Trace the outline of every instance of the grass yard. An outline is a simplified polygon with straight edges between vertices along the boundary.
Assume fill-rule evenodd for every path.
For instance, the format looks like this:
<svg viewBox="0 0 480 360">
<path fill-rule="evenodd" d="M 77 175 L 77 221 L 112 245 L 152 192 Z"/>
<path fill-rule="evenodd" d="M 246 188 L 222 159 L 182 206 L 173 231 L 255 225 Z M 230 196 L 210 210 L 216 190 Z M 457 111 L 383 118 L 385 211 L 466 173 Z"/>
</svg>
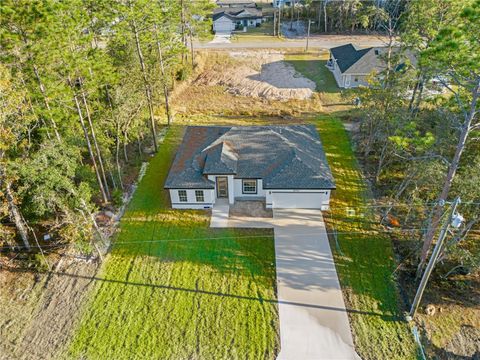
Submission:
<svg viewBox="0 0 480 360">
<path fill-rule="evenodd" d="M 332 73 L 325 66 L 329 56 L 328 52 L 324 51 L 311 51 L 309 52 L 291 52 L 285 54 L 285 60 L 289 63 L 294 66 L 295 70 L 306 77 L 312 80 L 316 83 L 316 91 L 318 92 L 321 102 L 324 107 L 324 111 L 332 112 L 345 109 L 351 106 L 350 104 L 345 104 L 345 103 L 341 96 L 341 90 L 338 86 Z"/>
<path fill-rule="evenodd" d="M 402 320 L 395 280 L 392 274 L 395 268 L 393 249 L 391 241 L 376 231 L 374 215 L 363 206 L 369 204 L 369 192 L 363 179 L 346 131 L 341 121 L 329 116 L 319 117 L 317 124 L 330 166 L 336 181 L 337 189 L 333 194 L 331 205 L 331 216 L 325 216 L 330 232 L 335 228 L 338 233 L 339 248 L 333 240 L 332 248 L 347 307 L 354 310 L 349 315 L 357 352 L 363 359 L 416 359 L 416 348 L 408 324 Z M 355 216 L 347 216 L 347 207 L 355 210 Z"/>
<path fill-rule="evenodd" d="M 169 209 L 168 195 L 162 188 L 173 157 L 183 134 L 183 127 L 175 126 L 170 129 L 158 153 L 151 161 L 148 169 L 123 219 L 113 248 L 97 278 L 91 297 L 85 306 L 82 318 L 65 357 L 70 358 L 95 359 L 103 358 L 120 359 L 146 358 L 153 359 L 274 359 L 279 347 L 278 320 L 275 289 L 275 265 L 273 235 L 271 230 L 209 229 L 209 215 L 203 211 L 177 211 Z"/>
</svg>

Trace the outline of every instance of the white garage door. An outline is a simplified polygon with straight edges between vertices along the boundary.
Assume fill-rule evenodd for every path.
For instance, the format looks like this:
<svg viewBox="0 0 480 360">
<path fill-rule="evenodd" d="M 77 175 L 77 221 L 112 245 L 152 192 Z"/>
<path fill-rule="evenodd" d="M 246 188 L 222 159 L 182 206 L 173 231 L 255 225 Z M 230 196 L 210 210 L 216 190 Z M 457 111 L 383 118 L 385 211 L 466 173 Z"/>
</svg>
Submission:
<svg viewBox="0 0 480 360">
<path fill-rule="evenodd" d="M 325 193 L 288 192 L 279 192 L 275 193 L 272 193 L 272 208 L 296 208 L 315 209 L 319 209 L 322 207 L 322 203 L 326 201 L 326 197 Z"/>
<path fill-rule="evenodd" d="M 234 27 L 233 23 L 228 19 L 226 19 L 222 17 L 214 22 L 214 29 L 215 33 L 223 33 L 230 34 Z"/>
</svg>

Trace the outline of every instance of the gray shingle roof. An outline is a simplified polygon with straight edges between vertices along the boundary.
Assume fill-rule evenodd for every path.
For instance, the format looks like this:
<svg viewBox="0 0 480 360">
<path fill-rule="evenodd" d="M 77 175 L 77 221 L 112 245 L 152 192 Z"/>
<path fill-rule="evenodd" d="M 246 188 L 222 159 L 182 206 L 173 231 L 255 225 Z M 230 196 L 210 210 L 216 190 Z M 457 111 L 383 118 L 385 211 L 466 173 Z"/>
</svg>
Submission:
<svg viewBox="0 0 480 360">
<path fill-rule="evenodd" d="M 225 16 L 233 20 L 253 19 L 262 18 L 262 10 L 254 7 L 243 7 L 239 6 L 241 7 L 219 8 L 215 9 L 213 15 L 213 21 L 217 20 L 223 16 Z"/>
<path fill-rule="evenodd" d="M 293 125 L 291 126 L 255 126 L 241 127 L 195 126 L 187 127 L 184 137 L 171 168 L 165 184 L 165 188 L 195 188 L 214 189 L 214 183 L 208 180 L 205 174 L 234 174 L 236 178 L 263 178 L 263 189 L 331 189 L 335 188 L 334 180 L 327 162 L 319 136 L 314 126 L 310 125 Z"/>
<path fill-rule="evenodd" d="M 361 58 L 367 53 L 369 52 L 371 48 L 356 50 L 352 43 L 332 48 L 330 50 L 331 53 L 337 61 L 339 68 L 342 73 L 347 70 Z"/>
</svg>

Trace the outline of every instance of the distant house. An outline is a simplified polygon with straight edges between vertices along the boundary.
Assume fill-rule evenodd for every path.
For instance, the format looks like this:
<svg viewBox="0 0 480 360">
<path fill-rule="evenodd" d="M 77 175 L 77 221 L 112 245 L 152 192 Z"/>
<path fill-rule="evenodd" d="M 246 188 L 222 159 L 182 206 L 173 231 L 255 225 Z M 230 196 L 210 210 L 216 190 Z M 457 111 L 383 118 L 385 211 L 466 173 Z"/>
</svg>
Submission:
<svg viewBox="0 0 480 360">
<path fill-rule="evenodd" d="M 317 130 L 313 125 L 292 125 L 290 126 L 236 126 L 232 127 L 218 126 L 192 126 L 188 127 L 169 172 L 164 187 L 169 190 L 172 208 L 185 209 L 201 209 L 213 207 L 216 202 L 226 201 L 232 205 L 238 200 L 264 200 L 266 208 L 308 208 L 325 210 L 329 208 L 330 193 L 335 185 Z"/>
<path fill-rule="evenodd" d="M 273 7 L 280 8 L 278 7 L 283 7 L 287 6 L 288 7 L 292 5 L 293 0 L 273 0 L 272 3 Z M 298 3 L 298 0 L 297 1 L 296 3 Z"/>
<path fill-rule="evenodd" d="M 213 21 L 213 30 L 216 34 L 221 33 L 230 33 L 237 29 L 242 29 L 248 27 L 255 27 L 260 25 L 264 20 L 261 9 L 258 9 L 254 7 L 230 7 L 228 8 L 218 8 L 214 10 Z"/>
<path fill-rule="evenodd" d="M 244 0 L 217 0 L 216 2 L 217 6 L 222 8 L 235 7 L 256 7 L 256 5 L 254 1 Z"/>
<path fill-rule="evenodd" d="M 372 47 L 364 49 L 356 49 L 351 43 L 336 47 L 330 49 L 330 57 L 327 66 L 332 72 L 339 87 L 344 88 L 351 88 L 361 86 L 368 86 L 368 79 L 371 74 L 376 73 L 378 74 L 386 69 L 385 56 L 388 50 L 386 47 Z M 410 54 L 405 56 L 405 60 L 415 64 L 415 58 Z M 407 64 L 403 63 L 398 66 L 396 70 L 403 68 Z M 399 48 L 394 48 L 392 52 L 398 52 Z"/>
</svg>

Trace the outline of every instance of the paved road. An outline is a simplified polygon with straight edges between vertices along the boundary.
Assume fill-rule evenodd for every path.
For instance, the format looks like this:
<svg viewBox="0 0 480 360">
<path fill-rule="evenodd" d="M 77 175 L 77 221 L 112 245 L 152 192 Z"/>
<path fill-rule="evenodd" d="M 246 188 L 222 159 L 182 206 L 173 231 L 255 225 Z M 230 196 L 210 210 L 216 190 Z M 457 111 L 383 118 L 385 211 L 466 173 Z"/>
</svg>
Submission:
<svg viewBox="0 0 480 360">
<path fill-rule="evenodd" d="M 388 37 L 368 35 L 354 35 L 350 36 L 342 35 L 317 35 L 309 39 L 309 48 L 320 48 L 329 49 L 336 46 L 343 45 L 347 43 L 352 43 L 358 47 L 385 46 L 388 40 Z M 265 41 L 253 40 L 255 41 L 227 42 L 216 42 L 204 43 L 194 42 L 194 47 L 198 49 L 224 49 L 247 48 L 305 48 L 306 43 L 305 39 L 289 39 L 282 41 L 269 40 L 269 37 L 265 37 Z"/>
<path fill-rule="evenodd" d="M 348 317 L 321 213 L 319 210 L 283 209 L 285 210 L 274 210 L 274 229 L 280 328 L 281 349 L 278 359 L 286 360 L 349 359 L 360 359 L 355 352 Z"/>
</svg>

